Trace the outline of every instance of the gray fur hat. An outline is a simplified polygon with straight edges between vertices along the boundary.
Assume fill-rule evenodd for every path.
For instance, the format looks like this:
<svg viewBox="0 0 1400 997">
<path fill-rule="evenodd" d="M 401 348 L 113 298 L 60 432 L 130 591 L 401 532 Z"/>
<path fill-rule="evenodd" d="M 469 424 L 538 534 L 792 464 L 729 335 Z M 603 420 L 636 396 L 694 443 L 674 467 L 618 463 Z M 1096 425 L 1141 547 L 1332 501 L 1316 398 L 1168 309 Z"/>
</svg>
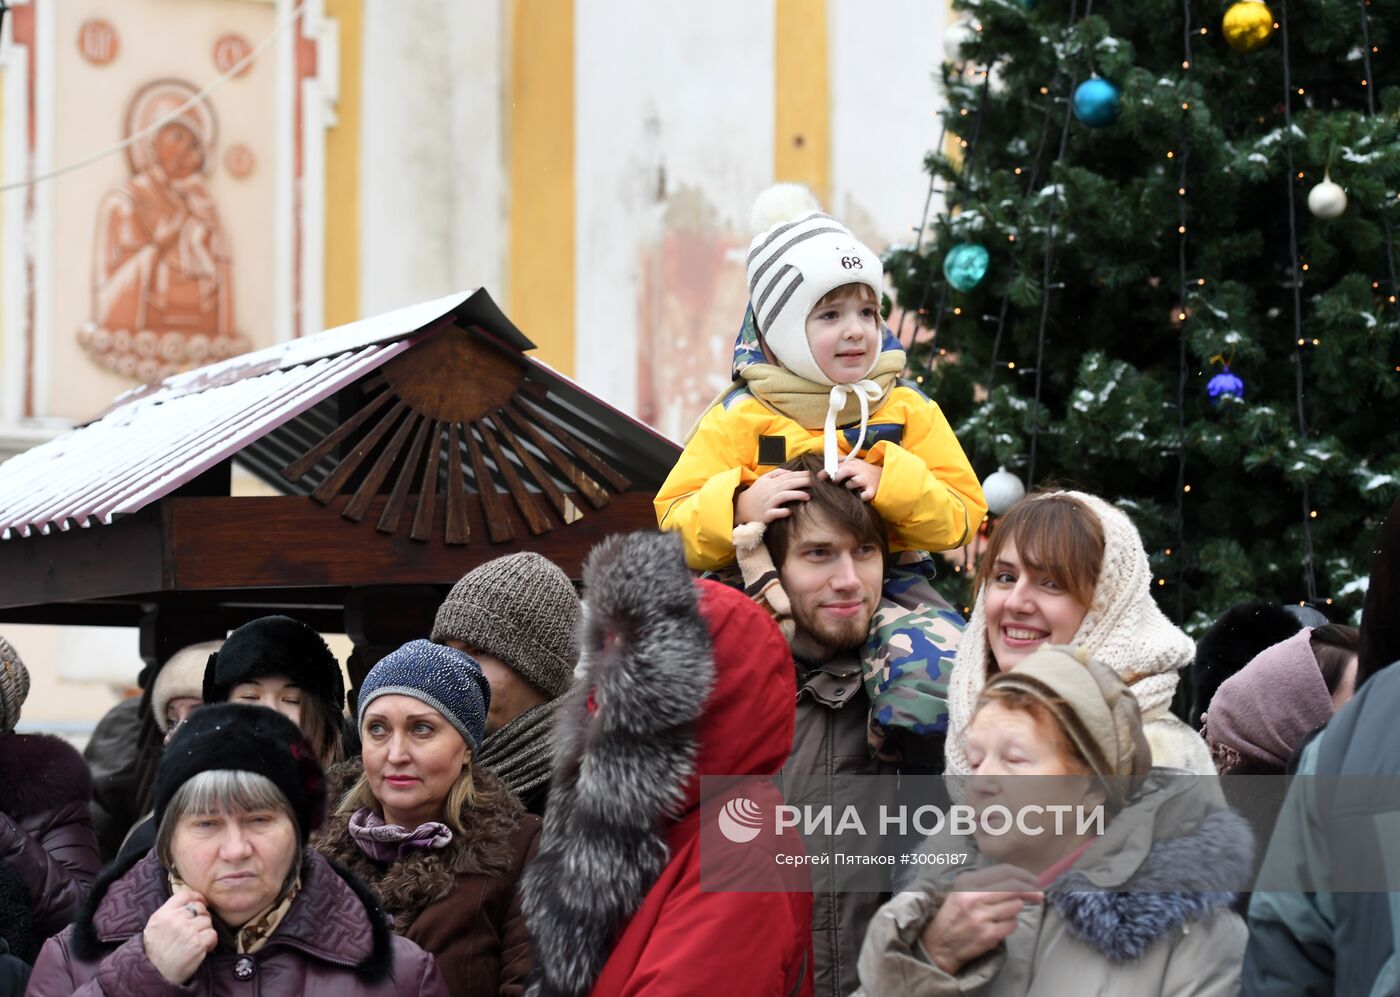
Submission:
<svg viewBox="0 0 1400 997">
<path fill-rule="evenodd" d="M 501 557 L 479 566 L 458 581 L 438 611 L 431 634 L 431 641 L 458 640 L 475 650 L 496 657 L 553 700 L 570 688 L 579 654 L 580 603 L 571 581 L 559 567 L 537 553 L 523 552 Z"/>
</svg>

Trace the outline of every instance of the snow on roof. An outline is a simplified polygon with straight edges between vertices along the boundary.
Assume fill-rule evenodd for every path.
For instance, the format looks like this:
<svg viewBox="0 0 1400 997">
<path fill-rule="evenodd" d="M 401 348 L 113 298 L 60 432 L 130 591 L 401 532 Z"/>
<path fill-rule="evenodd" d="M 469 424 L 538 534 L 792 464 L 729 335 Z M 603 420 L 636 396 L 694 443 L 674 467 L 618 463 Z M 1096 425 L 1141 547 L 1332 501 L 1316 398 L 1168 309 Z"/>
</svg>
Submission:
<svg viewBox="0 0 1400 997">
<path fill-rule="evenodd" d="M 412 335 L 449 318 L 473 322 L 521 350 L 534 346 L 507 320 L 483 290 L 437 299 L 192 370 L 126 392 L 97 420 L 0 464 L 0 539 L 111 522 L 115 516 L 132 513 L 161 498 L 416 344 Z"/>
</svg>

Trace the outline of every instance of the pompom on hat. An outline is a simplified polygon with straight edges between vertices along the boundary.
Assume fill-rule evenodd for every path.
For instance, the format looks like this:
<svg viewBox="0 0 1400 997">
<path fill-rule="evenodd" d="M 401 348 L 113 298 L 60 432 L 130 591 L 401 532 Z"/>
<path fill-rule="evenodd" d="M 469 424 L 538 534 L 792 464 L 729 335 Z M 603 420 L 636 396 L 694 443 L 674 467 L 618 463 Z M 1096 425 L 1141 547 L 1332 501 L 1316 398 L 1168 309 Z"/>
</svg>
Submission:
<svg viewBox="0 0 1400 997">
<path fill-rule="evenodd" d="M 758 233 L 751 243 L 746 263 L 751 306 L 759 332 L 782 366 L 807 380 L 832 387 L 835 383 L 821 371 L 807 342 L 806 319 L 817 302 L 835 288 L 854 283 L 869 285 L 878 302 L 883 291 L 883 269 L 879 256 L 858 240 L 847 227 L 821 211 L 817 200 L 806 188 L 793 184 L 778 184 L 763 192 L 755 202 L 751 219 Z M 869 359 L 872 371 L 879 354 Z"/>
</svg>

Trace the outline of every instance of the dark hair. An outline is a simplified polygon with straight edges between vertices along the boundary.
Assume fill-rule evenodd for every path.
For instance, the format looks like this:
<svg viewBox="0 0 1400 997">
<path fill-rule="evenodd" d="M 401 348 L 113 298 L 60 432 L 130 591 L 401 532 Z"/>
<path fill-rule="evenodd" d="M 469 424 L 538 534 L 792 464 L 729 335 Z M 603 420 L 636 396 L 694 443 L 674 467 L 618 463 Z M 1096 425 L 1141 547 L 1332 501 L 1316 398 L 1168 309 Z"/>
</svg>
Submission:
<svg viewBox="0 0 1400 997">
<path fill-rule="evenodd" d="M 1400 659 L 1400 579 L 1398 570 L 1400 559 L 1400 499 L 1396 499 L 1388 512 L 1374 547 L 1368 587 L 1361 620 L 1358 649 L 1357 689 L 1376 672 Z"/>
<path fill-rule="evenodd" d="M 859 494 L 844 485 L 819 477 L 824 468 L 822 457 L 813 453 L 807 453 L 791 459 L 782 465 L 785 470 L 806 471 L 812 474 L 813 484 L 808 490 L 810 497 L 808 501 L 795 501 L 788 506 L 793 510 L 790 516 L 777 519 L 766 526 L 765 539 L 775 567 L 781 571 L 787 552 L 801 524 L 810 513 L 818 512 L 834 526 L 862 541 L 878 544 L 882 550 L 888 550 L 888 532 L 885 522 L 870 504 L 861 499 Z"/>
<path fill-rule="evenodd" d="M 1337 624 L 1327 624 L 1313 629 L 1309 638 L 1310 646 L 1329 693 L 1335 693 L 1345 673 L 1350 659 L 1358 651 L 1359 639 L 1359 628 Z"/>
<path fill-rule="evenodd" d="M 1046 572 L 1078 603 L 1086 608 L 1091 605 L 1102 565 L 1105 541 L 1103 527 L 1092 510 L 1068 493 L 1040 491 L 1019 500 L 994 526 L 987 546 L 980 558 L 973 586 L 974 599 L 992 576 L 995 563 L 1006 543 L 1015 542 L 1021 562 L 1033 569 Z"/>
</svg>

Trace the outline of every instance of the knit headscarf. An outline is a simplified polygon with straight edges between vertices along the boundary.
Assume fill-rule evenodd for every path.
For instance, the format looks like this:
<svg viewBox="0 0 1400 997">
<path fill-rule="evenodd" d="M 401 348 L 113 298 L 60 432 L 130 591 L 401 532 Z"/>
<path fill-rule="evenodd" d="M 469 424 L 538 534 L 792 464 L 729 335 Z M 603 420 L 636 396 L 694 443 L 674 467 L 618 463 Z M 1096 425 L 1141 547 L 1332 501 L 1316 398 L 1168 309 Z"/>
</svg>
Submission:
<svg viewBox="0 0 1400 997">
<path fill-rule="evenodd" d="M 1098 497 L 1074 490 L 1030 497 L 1025 501 L 1036 501 L 1054 494 L 1077 500 L 1098 518 L 1104 533 L 1104 555 L 1092 601 L 1070 644 L 1081 647 L 1120 676 L 1137 698 L 1145 724 L 1171 721 L 1170 707 L 1178 681 L 1178 671 L 1192 662 L 1195 644 L 1162 613 L 1151 596 L 1151 569 L 1138 530 L 1125 514 Z M 949 686 L 949 734 L 946 744 L 947 772 L 961 776 L 970 772 L 961 737 L 992 668 L 986 623 L 986 588 L 978 593 L 970 619 L 958 649 Z M 1171 764 L 1160 758 L 1158 764 Z"/>
<path fill-rule="evenodd" d="M 1248 761 L 1283 772 L 1301 739 L 1330 720 L 1334 705 L 1310 643 L 1312 628 L 1307 628 L 1260 653 L 1241 670 L 1221 684 L 1204 715 L 1207 741 L 1222 775 Z"/>
<path fill-rule="evenodd" d="M 21 707 L 29 692 L 30 682 L 27 670 L 14 647 L 4 638 L 0 636 L 0 734 L 13 732 L 19 720 Z"/>
</svg>

